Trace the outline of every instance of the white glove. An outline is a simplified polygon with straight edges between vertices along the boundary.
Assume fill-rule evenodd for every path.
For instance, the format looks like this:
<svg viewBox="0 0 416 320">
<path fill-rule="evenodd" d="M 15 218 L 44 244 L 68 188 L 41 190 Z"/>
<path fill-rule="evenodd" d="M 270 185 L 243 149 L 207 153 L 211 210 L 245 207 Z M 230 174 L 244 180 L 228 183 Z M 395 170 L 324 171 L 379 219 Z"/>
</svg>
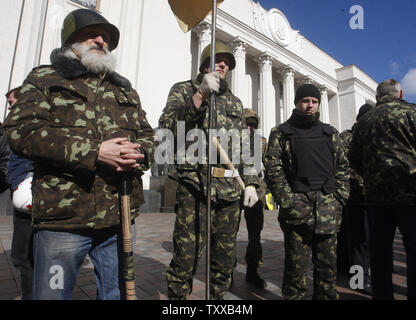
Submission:
<svg viewBox="0 0 416 320">
<path fill-rule="evenodd" d="M 220 82 L 220 76 L 217 72 L 213 72 L 211 73 L 207 73 L 205 74 L 201 83 L 200 88 L 202 92 L 204 97 L 208 97 L 211 92 L 215 92 L 217 93 L 219 92 Z"/>
<path fill-rule="evenodd" d="M 29 173 L 26 177 L 24 181 L 20 183 L 15 191 L 13 192 L 12 201 L 15 209 L 21 212 L 25 212 L 26 213 L 31 214 L 32 202 L 32 194 L 31 190 L 33 173 Z"/>
<path fill-rule="evenodd" d="M 247 186 L 244 193 L 244 203 L 243 201 L 244 206 L 246 206 L 250 208 L 254 206 L 254 205 L 258 200 L 256 189 L 254 186 Z"/>
</svg>

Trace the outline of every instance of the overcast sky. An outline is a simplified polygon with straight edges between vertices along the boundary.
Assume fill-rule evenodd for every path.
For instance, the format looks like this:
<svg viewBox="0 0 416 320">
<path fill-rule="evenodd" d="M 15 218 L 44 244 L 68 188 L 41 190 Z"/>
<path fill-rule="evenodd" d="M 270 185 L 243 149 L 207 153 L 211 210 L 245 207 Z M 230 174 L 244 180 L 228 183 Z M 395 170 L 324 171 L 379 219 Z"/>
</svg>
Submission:
<svg viewBox="0 0 416 320">
<path fill-rule="evenodd" d="M 381 0 L 276 0 L 260 0 L 259 3 L 266 9 L 277 8 L 286 16 L 293 29 L 297 30 L 309 40 L 329 54 L 335 59 L 344 65 L 355 64 L 377 82 L 391 78 L 399 80 L 404 88 L 405 98 L 411 102 L 416 103 L 416 0 L 397 0 L 393 1 Z"/>
</svg>

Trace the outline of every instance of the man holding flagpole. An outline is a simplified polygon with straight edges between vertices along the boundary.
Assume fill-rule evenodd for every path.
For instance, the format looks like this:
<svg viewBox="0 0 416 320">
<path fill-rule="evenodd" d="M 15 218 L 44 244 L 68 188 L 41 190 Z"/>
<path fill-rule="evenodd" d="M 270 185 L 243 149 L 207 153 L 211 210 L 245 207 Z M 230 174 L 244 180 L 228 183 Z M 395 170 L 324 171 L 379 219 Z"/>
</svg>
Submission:
<svg viewBox="0 0 416 320">
<path fill-rule="evenodd" d="M 175 136 L 183 129 L 186 136 L 191 130 L 198 129 L 203 133 L 204 138 L 208 137 L 208 114 L 211 107 L 208 102 L 211 94 L 215 94 L 214 126 L 215 130 L 225 130 L 227 142 L 222 139 L 221 145 L 228 145 L 228 156 L 231 160 L 236 136 L 241 145 L 241 130 L 247 128 L 243 115 L 243 104 L 228 88 L 226 80 L 227 73 L 235 67 L 235 59 L 230 49 L 223 42 L 216 42 L 215 72 L 210 72 L 210 45 L 203 50 L 201 57 L 200 73 L 196 79 L 177 83 L 171 88 L 164 111 L 159 121 L 159 127 L 172 130 Z M 176 218 L 173 235 L 174 253 L 167 273 L 168 293 L 169 299 L 186 299 L 192 293 L 192 283 L 199 259 L 206 244 L 207 178 L 206 139 L 183 143 L 184 152 L 180 152 L 181 147 L 178 142 L 175 149 L 175 171 L 169 176 L 178 181 L 175 210 Z M 210 243 L 211 247 L 210 266 L 210 299 L 222 299 L 229 288 L 236 255 L 236 239 L 239 220 L 239 200 L 243 191 L 236 178 L 240 173 L 245 185 L 244 202 L 246 206 L 252 207 L 258 200 L 256 190 L 259 185 L 259 177 L 248 170 L 248 165 L 241 161 L 235 164 L 235 170 L 226 169 L 224 163 L 213 164 L 212 177 L 210 192 L 211 196 L 211 224 Z M 203 147 L 197 149 L 203 153 L 192 157 L 188 151 L 195 143 Z M 240 156 L 243 148 L 239 148 Z"/>
</svg>

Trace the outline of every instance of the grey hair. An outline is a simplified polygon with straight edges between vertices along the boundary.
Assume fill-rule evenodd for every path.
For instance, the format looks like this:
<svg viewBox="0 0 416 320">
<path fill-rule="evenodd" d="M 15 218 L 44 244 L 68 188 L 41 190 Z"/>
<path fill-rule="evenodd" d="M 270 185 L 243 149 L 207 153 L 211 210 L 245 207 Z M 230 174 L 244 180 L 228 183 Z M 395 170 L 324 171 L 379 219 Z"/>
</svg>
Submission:
<svg viewBox="0 0 416 320">
<path fill-rule="evenodd" d="M 402 89 L 400 84 L 397 80 L 391 79 L 390 79 L 382 81 L 378 86 L 377 89 L 377 96 L 380 97 L 387 95 L 399 96 Z"/>
</svg>

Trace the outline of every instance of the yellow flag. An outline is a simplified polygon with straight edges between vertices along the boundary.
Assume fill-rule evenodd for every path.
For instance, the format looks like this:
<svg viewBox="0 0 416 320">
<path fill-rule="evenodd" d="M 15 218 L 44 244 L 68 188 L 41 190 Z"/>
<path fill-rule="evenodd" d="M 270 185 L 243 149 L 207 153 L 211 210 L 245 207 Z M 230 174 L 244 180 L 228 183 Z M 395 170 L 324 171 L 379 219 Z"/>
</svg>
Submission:
<svg viewBox="0 0 416 320">
<path fill-rule="evenodd" d="M 184 33 L 188 32 L 190 30 L 200 22 L 211 12 L 212 8 L 212 0 L 168 0 L 169 4 L 177 20 L 180 27 Z M 217 7 L 222 2 L 224 0 L 217 0 Z"/>
</svg>

